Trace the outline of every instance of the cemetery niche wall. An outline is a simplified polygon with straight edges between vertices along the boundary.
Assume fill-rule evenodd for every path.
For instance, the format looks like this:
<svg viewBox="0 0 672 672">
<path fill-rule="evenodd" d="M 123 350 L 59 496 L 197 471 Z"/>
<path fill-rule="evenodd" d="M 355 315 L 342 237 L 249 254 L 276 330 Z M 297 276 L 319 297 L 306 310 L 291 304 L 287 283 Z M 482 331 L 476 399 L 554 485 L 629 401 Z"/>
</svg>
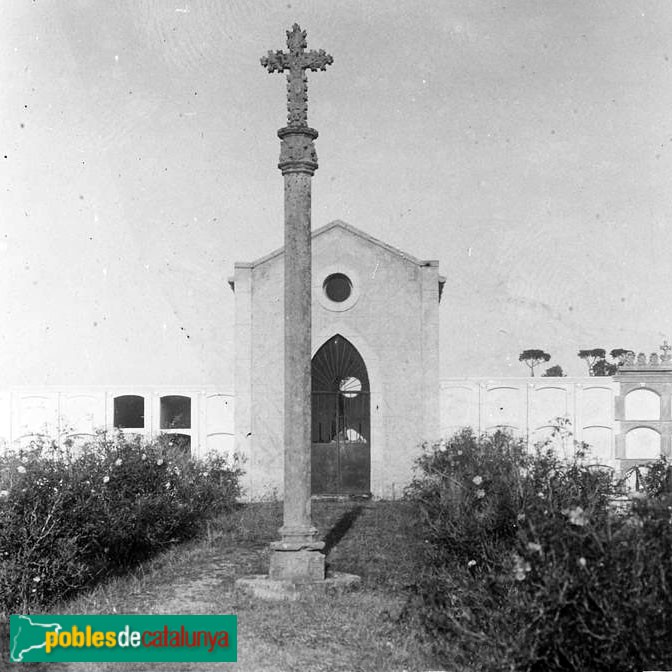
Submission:
<svg viewBox="0 0 672 672">
<path fill-rule="evenodd" d="M 316 495 L 373 495 L 379 497 L 398 497 L 411 475 L 411 467 L 421 441 L 439 436 L 439 301 L 444 279 L 438 274 L 438 262 L 420 260 L 390 246 L 339 220 L 319 229 L 312 233 L 312 493 Z M 247 491 L 252 498 L 282 494 L 283 454 L 283 248 L 251 263 L 237 263 L 231 283 L 236 300 L 235 449 L 247 457 Z"/>
<path fill-rule="evenodd" d="M 202 456 L 211 451 L 226 454 L 233 454 L 234 414 L 234 400 L 232 395 L 223 392 L 215 386 L 55 386 L 0 388 L 0 446 L 22 448 L 40 437 L 61 442 L 69 439 L 75 447 L 93 439 L 97 430 L 118 431 L 151 439 L 163 435 L 173 436 L 177 446 L 195 456 Z"/>
<path fill-rule="evenodd" d="M 633 355 L 628 358 L 615 377 L 620 390 L 615 402 L 615 416 L 619 429 L 615 446 L 615 457 L 624 468 L 656 458 L 662 454 L 672 458 L 672 363 L 671 348 L 666 341 L 660 349 L 661 353 L 653 353 L 647 358 L 641 352 L 636 359 Z"/>
<path fill-rule="evenodd" d="M 503 428 L 527 439 L 530 445 L 549 436 L 557 418 L 563 418 L 571 435 L 561 447 L 570 456 L 574 440 L 588 443 L 592 463 L 607 465 L 620 473 L 664 455 L 672 459 L 672 349 L 665 342 L 658 353 L 630 357 L 613 377 L 511 378 L 464 377 L 439 379 L 439 304 L 445 280 L 438 272 L 438 261 L 422 261 L 338 220 L 312 233 L 312 494 L 371 495 L 388 498 L 400 497 L 412 474 L 412 466 L 423 442 L 449 436 L 467 425 L 480 433 Z M 39 436 L 80 443 L 91 439 L 97 429 L 117 430 L 150 438 L 170 433 L 194 455 L 237 452 L 247 458 L 243 485 L 248 498 L 282 497 L 283 469 L 283 270 L 282 248 L 252 263 L 237 263 L 230 282 L 235 294 L 235 380 L 216 385 L 53 385 L 0 387 L 0 448 L 22 448 Z"/>
</svg>

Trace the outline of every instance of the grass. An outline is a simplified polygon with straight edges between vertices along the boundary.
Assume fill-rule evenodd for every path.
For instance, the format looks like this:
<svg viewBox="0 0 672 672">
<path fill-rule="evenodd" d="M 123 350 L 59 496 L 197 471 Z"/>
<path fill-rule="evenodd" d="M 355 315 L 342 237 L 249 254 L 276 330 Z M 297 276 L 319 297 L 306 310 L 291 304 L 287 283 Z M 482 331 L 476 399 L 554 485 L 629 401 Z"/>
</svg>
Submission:
<svg viewBox="0 0 672 672">
<path fill-rule="evenodd" d="M 231 591 L 236 577 L 267 572 L 269 557 L 268 542 L 277 539 L 282 517 L 281 504 L 250 504 L 240 508 L 234 515 L 211 522 L 204 538 L 165 553 L 123 577 L 111 580 L 67 603 L 50 608 L 48 613 L 232 613 L 238 616 L 238 663 L 210 668 L 243 672 L 279 672 L 299 670 L 319 672 L 418 671 L 437 669 L 416 637 L 398 618 L 416 570 L 416 560 L 423 540 L 417 538 L 411 510 L 403 502 L 314 502 L 313 519 L 325 538 L 328 567 L 335 571 L 355 573 L 363 578 L 359 591 L 321 598 L 307 597 L 295 603 L 277 603 L 238 597 Z M 203 670 L 202 664 L 135 664 L 61 665 L 52 663 L 44 666 L 50 672 L 67 670 L 101 672 L 105 670 L 143 672 L 150 669 Z M 7 650 L 2 650 L 2 660 L 8 670 L 40 669 L 39 665 L 7 664 Z M 6 648 L 6 633 L 1 640 Z"/>
</svg>

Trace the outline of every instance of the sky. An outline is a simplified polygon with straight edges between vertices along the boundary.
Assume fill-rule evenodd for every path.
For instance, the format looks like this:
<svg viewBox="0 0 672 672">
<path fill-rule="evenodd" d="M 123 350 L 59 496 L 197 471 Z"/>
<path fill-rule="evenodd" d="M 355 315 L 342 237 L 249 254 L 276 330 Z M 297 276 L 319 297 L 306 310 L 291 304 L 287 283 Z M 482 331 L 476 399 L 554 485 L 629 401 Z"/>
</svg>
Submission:
<svg viewBox="0 0 672 672">
<path fill-rule="evenodd" d="M 571 376 L 587 372 L 576 351 L 596 347 L 653 351 L 672 334 L 672 280 L 669 223 L 672 219 L 672 6 L 668 1 L 600 0 L 399 1 L 144 0 L 4 0 L 0 38 L 0 363 L 4 384 L 213 384 L 233 388 L 234 296 L 227 282 L 236 261 L 254 260 L 283 245 L 283 198 L 276 131 L 286 122 L 285 77 L 262 69 L 259 60 L 268 50 L 285 49 L 285 32 L 295 21 L 308 31 L 308 48 L 325 49 L 335 60 L 326 72 L 309 73 L 309 123 L 321 133 L 316 143 L 320 166 L 313 180 L 313 229 L 338 218 L 418 258 L 438 259 L 446 284 L 440 308 L 441 376 L 520 376 L 528 372 L 517 356 L 525 348 L 543 348 Z"/>
</svg>

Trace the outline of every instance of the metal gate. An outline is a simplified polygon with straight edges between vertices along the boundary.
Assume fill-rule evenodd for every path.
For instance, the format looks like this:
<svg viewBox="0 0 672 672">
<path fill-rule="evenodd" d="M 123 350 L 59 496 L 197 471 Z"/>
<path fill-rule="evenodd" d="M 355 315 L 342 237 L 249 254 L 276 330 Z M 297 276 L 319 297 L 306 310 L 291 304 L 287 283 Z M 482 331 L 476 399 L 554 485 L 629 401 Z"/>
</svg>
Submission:
<svg viewBox="0 0 672 672">
<path fill-rule="evenodd" d="M 356 348 L 344 337 L 336 335 L 324 344 L 312 360 L 312 494 L 368 494 L 370 490 L 370 406 L 369 383 L 365 365 Z"/>
</svg>

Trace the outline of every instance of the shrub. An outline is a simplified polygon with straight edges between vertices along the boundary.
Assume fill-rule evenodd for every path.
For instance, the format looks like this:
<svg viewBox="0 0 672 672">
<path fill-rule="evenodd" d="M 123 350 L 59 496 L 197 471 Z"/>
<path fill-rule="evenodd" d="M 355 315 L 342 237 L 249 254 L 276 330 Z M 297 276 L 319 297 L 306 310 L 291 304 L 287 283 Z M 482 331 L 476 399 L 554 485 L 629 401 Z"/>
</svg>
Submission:
<svg viewBox="0 0 672 672">
<path fill-rule="evenodd" d="M 672 623 L 672 566 L 668 560 L 672 549 L 671 500 L 661 486 L 661 467 L 655 464 L 649 471 L 649 495 L 636 500 L 628 510 L 619 514 L 609 504 L 618 490 L 608 473 L 584 465 L 584 446 L 578 446 L 574 460 L 559 459 L 551 441 L 528 453 L 522 442 L 502 433 L 479 437 L 467 430 L 450 439 L 428 447 L 418 463 L 418 473 L 406 494 L 418 506 L 427 542 L 423 566 L 406 614 L 416 620 L 445 666 L 461 664 L 484 670 L 636 670 L 666 667 L 672 659 L 672 643 L 668 637 Z"/>
<path fill-rule="evenodd" d="M 202 460 L 192 459 L 170 444 L 170 436 L 149 443 L 119 434 L 100 433 L 95 440 L 75 452 L 70 444 L 60 448 L 55 442 L 35 441 L 27 448 L 0 458 L 0 612 L 25 611 L 34 606 L 48 604 L 85 587 L 103 576 L 119 572 L 145 559 L 168 545 L 191 538 L 199 532 L 207 517 L 232 509 L 239 494 L 240 467 L 236 459 L 231 465 L 221 455 L 210 455 Z"/>
</svg>

